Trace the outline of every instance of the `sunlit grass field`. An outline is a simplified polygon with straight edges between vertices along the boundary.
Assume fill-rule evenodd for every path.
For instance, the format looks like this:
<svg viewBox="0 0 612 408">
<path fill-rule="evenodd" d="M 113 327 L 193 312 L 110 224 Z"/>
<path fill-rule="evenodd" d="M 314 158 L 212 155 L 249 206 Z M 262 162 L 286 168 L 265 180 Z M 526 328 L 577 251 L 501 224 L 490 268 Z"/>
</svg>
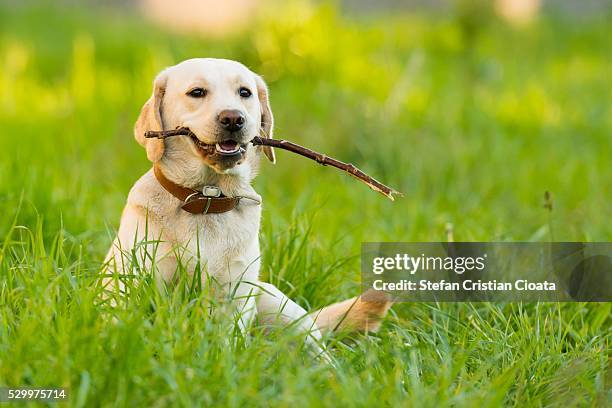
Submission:
<svg viewBox="0 0 612 408">
<path fill-rule="evenodd" d="M 610 241 L 612 237 L 612 101 L 610 88 L 612 27 L 609 14 L 580 19 L 548 15 L 532 26 L 514 30 L 490 16 L 442 15 L 344 16 L 334 7 L 290 3 L 262 13 L 248 31 L 221 40 L 168 33 L 126 10 L 114 11 L 0 5 L 0 147 L 0 386 L 68 387 L 72 406 L 382 406 L 605 406 L 612 402 L 610 362 L 611 304 L 397 304 L 379 334 L 331 343 L 336 369 L 312 360 L 289 329 L 266 334 L 255 326 L 246 343 L 233 336 L 230 321 L 209 312 L 206 292 L 194 290 L 187 276 L 164 292 L 156 289 L 147 276 L 125 307 L 111 311 L 97 304 L 96 278 L 131 184 L 151 166 L 133 137 L 132 126 L 159 69 L 191 57 L 210 56 L 237 59 L 263 75 L 270 87 L 277 135 L 352 162 L 406 194 L 392 203 L 347 176 L 285 152 L 277 152 L 278 165 L 264 164 L 255 185 L 263 197 L 263 275 L 306 308 L 315 308 L 359 293 L 359 253 L 361 241 L 445 241 L 450 228 L 456 241 Z M 545 190 L 552 194 L 552 212 L 542 207 Z"/>
</svg>

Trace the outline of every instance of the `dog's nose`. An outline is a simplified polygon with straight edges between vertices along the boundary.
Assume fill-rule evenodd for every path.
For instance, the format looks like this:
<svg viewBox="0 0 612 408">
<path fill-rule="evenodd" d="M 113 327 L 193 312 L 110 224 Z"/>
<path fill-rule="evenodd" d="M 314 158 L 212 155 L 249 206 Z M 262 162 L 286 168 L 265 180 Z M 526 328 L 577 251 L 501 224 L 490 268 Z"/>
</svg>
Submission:
<svg viewBox="0 0 612 408">
<path fill-rule="evenodd" d="M 224 129 L 231 131 L 231 132 L 240 130 L 244 126 L 245 118 L 243 114 L 238 110 L 224 110 L 219 113 L 218 117 L 218 121 Z"/>
</svg>

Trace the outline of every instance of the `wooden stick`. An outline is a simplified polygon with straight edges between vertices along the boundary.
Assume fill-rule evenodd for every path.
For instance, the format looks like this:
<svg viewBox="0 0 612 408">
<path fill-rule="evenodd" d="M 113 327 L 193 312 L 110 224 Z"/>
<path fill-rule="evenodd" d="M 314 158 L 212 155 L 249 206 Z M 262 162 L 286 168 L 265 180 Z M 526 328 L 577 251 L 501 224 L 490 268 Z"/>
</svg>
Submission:
<svg viewBox="0 0 612 408">
<path fill-rule="evenodd" d="M 356 167 L 352 164 L 343 162 L 323 154 L 304 147 L 289 141 L 266 138 L 256 136 L 252 141 L 253 145 L 263 145 L 282 149 L 293 152 L 313 160 L 324 166 L 328 165 L 342 170 L 364 183 L 373 190 L 378 192 L 384 195 L 390 199 L 394 200 L 393 194 L 402 194 L 397 191 L 379 182 Z"/>
<path fill-rule="evenodd" d="M 183 127 L 179 127 L 173 130 L 151 131 L 145 131 L 145 138 L 153 138 L 164 139 L 168 137 L 183 135 L 190 136 L 194 135 L 189 128 Z"/>
<path fill-rule="evenodd" d="M 382 194 L 388 198 L 394 201 L 394 194 L 401 195 L 401 193 L 379 182 L 356 167 L 352 164 L 343 162 L 323 154 L 304 147 L 289 141 L 265 138 L 257 136 L 250 141 L 254 145 L 267 146 L 286 150 L 303 156 L 315 161 L 324 166 L 330 166 L 335 167 L 344 171 L 355 178 L 366 184 L 369 188 Z M 145 132 L 145 138 L 156 138 L 163 139 L 167 137 L 182 135 L 195 136 L 190 129 L 183 127 L 176 128 L 178 129 L 163 131 L 149 131 Z"/>
</svg>

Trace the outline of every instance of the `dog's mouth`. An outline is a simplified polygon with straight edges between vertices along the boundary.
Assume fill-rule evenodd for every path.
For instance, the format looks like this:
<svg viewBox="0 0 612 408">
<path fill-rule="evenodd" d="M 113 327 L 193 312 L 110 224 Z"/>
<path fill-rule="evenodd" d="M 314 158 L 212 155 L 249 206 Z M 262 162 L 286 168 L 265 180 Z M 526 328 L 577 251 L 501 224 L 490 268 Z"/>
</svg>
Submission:
<svg viewBox="0 0 612 408">
<path fill-rule="evenodd" d="M 215 151 L 220 154 L 225 155 L 233 155 L 239 153 L 242 147 L 239 143 L 233 140 L 226 140 L 215 144 Z"/>
<path fill-rule="evenodd" d="M 195 135 L 191 135 L 191 138 L 198 150 L 206 155 L 212 155 L 216 154 L 220 156 L 235 156 L 242 155 L 246 150 L 246 145 L 238 142 L 232 139 L 228 139 L 218 142 L 214 144 L 209 144 L 205 143 L 198 139 Z"/>
</svg>

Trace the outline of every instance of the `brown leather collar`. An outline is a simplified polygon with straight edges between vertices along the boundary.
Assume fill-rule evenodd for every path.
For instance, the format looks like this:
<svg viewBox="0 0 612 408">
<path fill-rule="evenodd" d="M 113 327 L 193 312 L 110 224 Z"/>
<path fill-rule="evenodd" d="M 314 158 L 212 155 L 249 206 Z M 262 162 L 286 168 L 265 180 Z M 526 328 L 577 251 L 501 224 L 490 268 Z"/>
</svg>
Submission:
<svg viewBox="0 0 612 408">
<path fill-rule="evenodd" d="M 153 168 L 156 179 L 160 183 L 163 188 L 183 203 L 181 208 L 186 211 L 193 214 L 200 214 L 223 213 L 231 210 L 235 208 L 242 197 L 230 197 L 224 196 L 219 188 L 215 186 L 207 186 L 203 188 L 203 192 L 181 186 L 166 178 L 159 166 L 156 164 Z"/>
</svg>

